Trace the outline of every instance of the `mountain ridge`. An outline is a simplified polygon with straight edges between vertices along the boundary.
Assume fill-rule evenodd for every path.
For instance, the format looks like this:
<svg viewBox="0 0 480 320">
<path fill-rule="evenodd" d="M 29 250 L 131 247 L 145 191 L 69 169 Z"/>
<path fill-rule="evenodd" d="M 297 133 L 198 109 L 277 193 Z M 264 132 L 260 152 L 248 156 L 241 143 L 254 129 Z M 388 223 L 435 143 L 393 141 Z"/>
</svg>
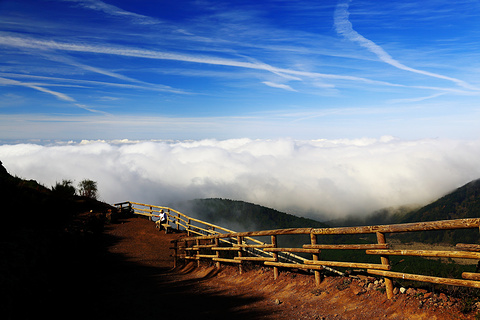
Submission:
<svg viewBox="0 0 480 320">
<path fill-rule="evenodd" d="M 259 205 L 243 201 L 217 198 L 195 199 L 178 204 L 179 208 L 186 210 L 195 217 L 236 231 L 251 231 L 275 229 L 310 227 L 317 228 L 388 224 L 409 223 L 429 221 L 474 218 L 480 217 L 480 179 L 476 179 L 450 192 L 436 200 L 424 206 L 417 208 L 406 206 L 379 210 L 365 217 L 352 217 L 345 219 L 322 222 L 312 219 L 297 216 Z M 477 230 L 448 230 L 446 231 L 439 231 L 400 235 L 391 235 L 405 242 L 411 242 L 416 241 L 428 243 L 451 243 L 456 242 L 477 243 L 480 238 Z"/>
<path fill-rule="evenodd" d="M 246 231 L 254 231 L 275 229 L 298 228 L 310 227 L 317 228 L 321 228 L 330 227 L 326 224 L 309 218 L 300 217 L 292 214 L 281 212 L 277 210 L 245 201 L 217 198 L 207 198 L 203 199 L 195 199 L 177 204 L 180 211 L 184 210 L 194 217 L 232 230 L 241 232 Z"/>
<path fill-rule="evenodd" d="M 415 211 L 406 214 L 406 215 L 401 222 L 419 222 L 439 220 L 444 220 L 470 218 L 475 218 L 480 217 L 480 179 L 476 179 L 456 189 L 433 202 Z"/>
</svg>

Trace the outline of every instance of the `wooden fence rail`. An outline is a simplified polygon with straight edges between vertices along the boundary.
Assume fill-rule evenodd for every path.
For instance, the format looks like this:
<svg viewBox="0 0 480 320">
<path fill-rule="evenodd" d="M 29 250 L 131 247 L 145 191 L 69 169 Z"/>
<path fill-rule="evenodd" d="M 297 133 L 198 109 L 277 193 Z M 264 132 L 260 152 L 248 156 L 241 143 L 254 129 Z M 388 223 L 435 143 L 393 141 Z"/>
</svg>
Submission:
<svg viewBox="0 0 480 320">
<path fill-rule="evenodd" d="M 364 269 L 368 274 L 385 277 L 386 294 L 389 299 L 393 297 L 393 287 L 392 278 L 466 287 L 480 288 L 480 275 L 478 269 L 474 272 L 463 272 L 462 279 L 446 278 L 391 271 L 390 256 L 436 257 L 469 259 L 480 266 L 480 244 L 459 244 L 451 250 L 393 250 L 386 240 L 386 234 L 440 230 L 471 229 L 480 228 L 480 218 L 463 219 L 374 226 L 332 228 L 298 228 L 241 232 L 236 232 L 188 216 L 170 208 L 131 202 L 117 204 L 121 209 L 127 207 L 137 215 L 156 216 L 161 209 L 167 213 L 169 223 L 188 233 L 187 237 L 172 241 L 173 245 L 175 266 L 179 260 L 211 260 L 219 267 L 221 263 L 229 263 L 238 264 L 241 272 L 243 261 L 252 261 L 273 267 L 274 279 L 278 277 L 279 268 L 290 268 L 311 270 L 315 275 L 315 281 L 317 285 L 321 282 L 321 270 L 340 272 L 330 267 L 343 268 Z M 366 256 L 379 256 L 379 263 L 368 263 L 356 261 L 333 261 L 321 259 L 322 252 L 330 250 L 354 250 L 364 252 Z M 364 243 L 340 244 L 322 243 L 318 237 L 330 235 L 342 236 L 347 235 L 358 236 L 358 240 L 369 234 L 375 234 L 377 243 Z M 294 235 L 308 235 L 311 242 L 296 247 L 284 247 L 278 245 L 279 238 Z M 270 237 L 270 242 L 262 242 L 254 237 Z"/>
<path fill-rule="evenodd" d="M 186 215 L 176 210 L 169 207 L 146 204 L 128 201 L 114 204 L 120 210 L 126 210 L 134 214 L 144 216 L 150 218 L 158 217 L 161 210 L 165 211 L 167 218 L 167 223 L 171 226 L 180 231 L 185 231 L 190 236 L 215 236 L 234 233 L 232 230 L 197 219 Z M 250 237 L 246 236 L 233 239 L 223 238 L 219 237 L 219 241 L 226 245 L 245 246 L 242 251 L 258 257 L 266 256 L 273 257 L 273 253 L 263 251 L 261 248 L 266 246 L 266 243 Z M 302 258 L 293 254 L 281 256 L 284 261 L 288 261 L 294 263 L 302 260 Z M 238 256 L 243 254 L 239 251 Z"/>
</svg>

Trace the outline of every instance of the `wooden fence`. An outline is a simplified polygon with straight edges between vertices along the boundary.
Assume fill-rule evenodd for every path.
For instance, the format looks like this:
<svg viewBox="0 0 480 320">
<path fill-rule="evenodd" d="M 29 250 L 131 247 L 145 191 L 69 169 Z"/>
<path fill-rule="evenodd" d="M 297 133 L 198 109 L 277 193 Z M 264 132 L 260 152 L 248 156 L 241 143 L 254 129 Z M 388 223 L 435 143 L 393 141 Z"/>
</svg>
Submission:
<svg viewBox="0 0 480 320">
<path fill-rule="evenodd" d="M 177 230 L 186 232 L 188 236 L 192 236 L 196 237 L 201 236 L 228 234 L 234 233 L 235 231 L 191 217 L 169 207 L 152 205 L 128 201 L 115 204 L 118 210 L 131 212 L 133 214 L 140 215 L 152 219 L 159 216 L 161 209 L 166 213 L 168 225 Z M 275 254 L 261 249 L 269 245 L 264 242 L 260 241 L 251 237 L 242 237 L 240 244 L 237 239 L 219 238 L 219 244 L 221 244 L 226 248 L 233 245 L 243 248 L 243 253 L 258 257 L 259 261 L 263 257 L 267 257 L 274 258 Z M 280 254 L 280 260 L 293 263 L 303 262 L 303 258 L 292 253 Z M 223 249 L 221 250 L 234 251 L 236 249 Z M 176 261 L 179 255 L 174 255 Z M 192 259 L 188 255 L 186 259 Z"/>
<path fill-rule="evenodd" d="M 413 232 L 422 232 L 438 230 L 472 229 L 480 227 L 480 218 L 450 220 L 375 226 L 328 228 L 299 228 L 243 232 L 236 232 L 190 217 L 170 208 L 129 202 L 116 205 L 123 210 L 125 205 L 136 214 L 155 217 L 161 209 L 167 212 L 169 223 L 177 229 L 186 231 L 188 236 L 173 241 L 174 259 L 175 266 L 179 260 L 212 260 L 219 268 L 221 263 L 238 264 L 240 269 L 244 261 L 255 261 L 273 268 L 274 279 L 278 277 L 279 268 L 290 268 L 311 270 L 315 275 L 315 281 L 318 286 L 321 280 L 320 270 L 336 271 L 331 267 L 343 268 L 364 269 L 369 274 L 384 277 L 387 297 L 393 298 L 393 287 L 392 278 L 425 282 L 437 284 L 480 288 L 480 275 L 478 269 L 474 272 L 463 272 L 460 279 L 396 272 L 391 271 L 390 256 L 406 256 L 472 259 L 474 264 L 480 261 L 480 244 L 458 244 L 451 250 L 393 250 L 391 244 L 387 243 L 386 234 Z M 367 255 L 379 256 L 378 263 L 367 263 L 355 261 L 334 261 L 321 259 L 321 253 L 330 250 L 347 250 L 362 251 Z M 279 247 L 279 239 L 293 235 L 301 235 L 310 240 L 297 247 Z M 344 236 L 351 235 L 353 244 L 324 243 L 325 236 Z M 367 235 L 374 235 L 372 243 L 364 243 Z M 260 241 L 259 238 L 267 238 L 269 241 Z"/>
</svg>

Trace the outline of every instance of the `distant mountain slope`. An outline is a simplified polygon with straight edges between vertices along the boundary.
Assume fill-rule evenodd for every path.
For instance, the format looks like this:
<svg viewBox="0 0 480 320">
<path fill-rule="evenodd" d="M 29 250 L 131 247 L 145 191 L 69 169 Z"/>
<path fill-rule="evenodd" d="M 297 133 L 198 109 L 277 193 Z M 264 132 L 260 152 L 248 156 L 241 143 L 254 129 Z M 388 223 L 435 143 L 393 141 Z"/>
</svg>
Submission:
<svg viewBox="0 0 480 320">
<path fill-rule="evenodd" d="M 372 213 L 364 217 L 352 216 L 345 218 L 325 222 L 332 226 L 354 226 L 369 225 L 392 224 L 429 221 L 444 220 L 480 217 L 480 179 L 470 182 L 435 201 L 425 206 L 421 207 L 404 206 L 395 208 L 386 208 Z"/>
<path fill-rule="evenodd" d="M 181 211 L 185 209 L 185 213 L 217 225 L 237 231 L 251 231 L 275 229 L 308 227 L 319 228 L 328 227 L 327 225 L 318 221 L 306 218 L 296 216 L 258 205 L 246 202 L 224 199 L 213 198 L 211 199 L 195 199 L 178 205 Z"/>
<path fill-rule="evenodd" d="M 419 209 L 406 214 L 399 222 L 404 223 L 417 222 L 471 218 L 476 218 L 480 217 L 480 179 L 469 182 L 463 186 L 442 197 L 436 201 Z M 403 241 L 413 241 L 429 243 L 448 243 L 452 244 L 461 243 L 479 243 L 480 239 L 479 229 L 471 229 L 469 230 L 459 230 L 435 231 L 401 235 L 398 237 Z"/>
<path fill-rule="evenodd" d="M 182 212 L 188 215 L 231 230 L 240 232 L 245 231 L 271 230 L 275 229 L 298 228 L 320 228 L 329 227 L 325 224 L 314 220 L 296 216 L 258 205 L 247 202 L 216 198 L 214 199 L 197 199 L 174 205 Z M 310 241 L 309 235 L 291 235 L 282 237 L 277 240 L 279 246 L 292 247 L 297 247 Z M 262 241 L 270 242 L 270 239 L 256 238 Z"/>
<path fill-rule="evenodd" d="M 237 231 L 249 231 L 288 228 L 310 227 L 317 228 L 329 227 L 325 223 L 280 212 L 276 210 L 245 202 L 223 199 L 197 199 L 180 204 L 180 211 L 184 210 L 190 214 L 206 221 Z M 380 210 L 365 218 L 350 218 L 339 221 L 332 221 L 331 225 L 336 226 L 370 225 L 403 223 L 470 218 L 480 217 L 480 179 L 471 182 L 455 190 L 432 203 L 412 211 L 408 207 Z M 480 243 L 479 230 L 470 230 L 444 231 L 409 233 L 401 235 L 391 235 L 407 242 L 416 241 L 430 243 L 449 243 L 454 244 L 462 242 L 469 243 Z"/>
<path fill-rule="evenodd" d="M 401 223 L 406 215 L 407 214 L 420 208 L 420 206 L 402 206 L 398 207 L 393 207 L 381 209 L 369 214 L 365 216 L 356 216 L 354 215 L 343 218 L 333 220 L 325 221 L 325 223 L 333 227 L 361 226 L 376 225 L 396 224 Z"/>
<path fill-rule="evenodd" d="M 480 217 L 480 179 L 471 182 L 457 189 L 434 202 L 416 211 L 411 212 L 402 219 L 402 222 L 417 222 L 439 220 L 443 220 Z"/>
</svg>

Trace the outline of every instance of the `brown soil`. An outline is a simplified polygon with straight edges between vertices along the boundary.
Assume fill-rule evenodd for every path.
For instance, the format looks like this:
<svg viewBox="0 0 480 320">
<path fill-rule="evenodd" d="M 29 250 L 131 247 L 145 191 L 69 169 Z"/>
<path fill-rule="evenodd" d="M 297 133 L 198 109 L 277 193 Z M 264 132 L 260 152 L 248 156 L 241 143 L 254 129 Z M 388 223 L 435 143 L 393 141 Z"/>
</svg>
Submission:
<svg viewBox="0 0 480 320">
<path fill-rule="evenodd" d="M 367 288 L 364 281 L 344 277 L 326 276 L 319 287 L 315 287 L 313 275 L 303 272 L 282 271 L 278 279 L 274 281 L 272 269 L 247 264 L 240 275 L 238 266 L 224 266 L 219 270 L 207 264 L 203 264 L 198 267 L 195 262 L 173 269 L 172 252 L 169 241 L 185 235 L 180 233 L 167 234 L 158 231 L 152 223 L 145 219 L 133 218 L 123 220 L 118 223 L 108 225 L 104 233 L 107 240 L 107 251 L 104 257 L 106 269 L 98 279 L 99 295 L 103 301 L 94 305 L 92 311 L 100 318 L 123 319 L 141 319 L 171 317 L 182 319 L 208 318 L 213 319 L 412 319 L 475 319 L 475 312 L 464 314 L 460 312 L 462 306 L 461 301 L 441 295 L 422 292 L 418 291 L 414 294 L 398 294 L 391 300 L 386 300 L 386 294 L 378 290 Z"/>
</svg>

